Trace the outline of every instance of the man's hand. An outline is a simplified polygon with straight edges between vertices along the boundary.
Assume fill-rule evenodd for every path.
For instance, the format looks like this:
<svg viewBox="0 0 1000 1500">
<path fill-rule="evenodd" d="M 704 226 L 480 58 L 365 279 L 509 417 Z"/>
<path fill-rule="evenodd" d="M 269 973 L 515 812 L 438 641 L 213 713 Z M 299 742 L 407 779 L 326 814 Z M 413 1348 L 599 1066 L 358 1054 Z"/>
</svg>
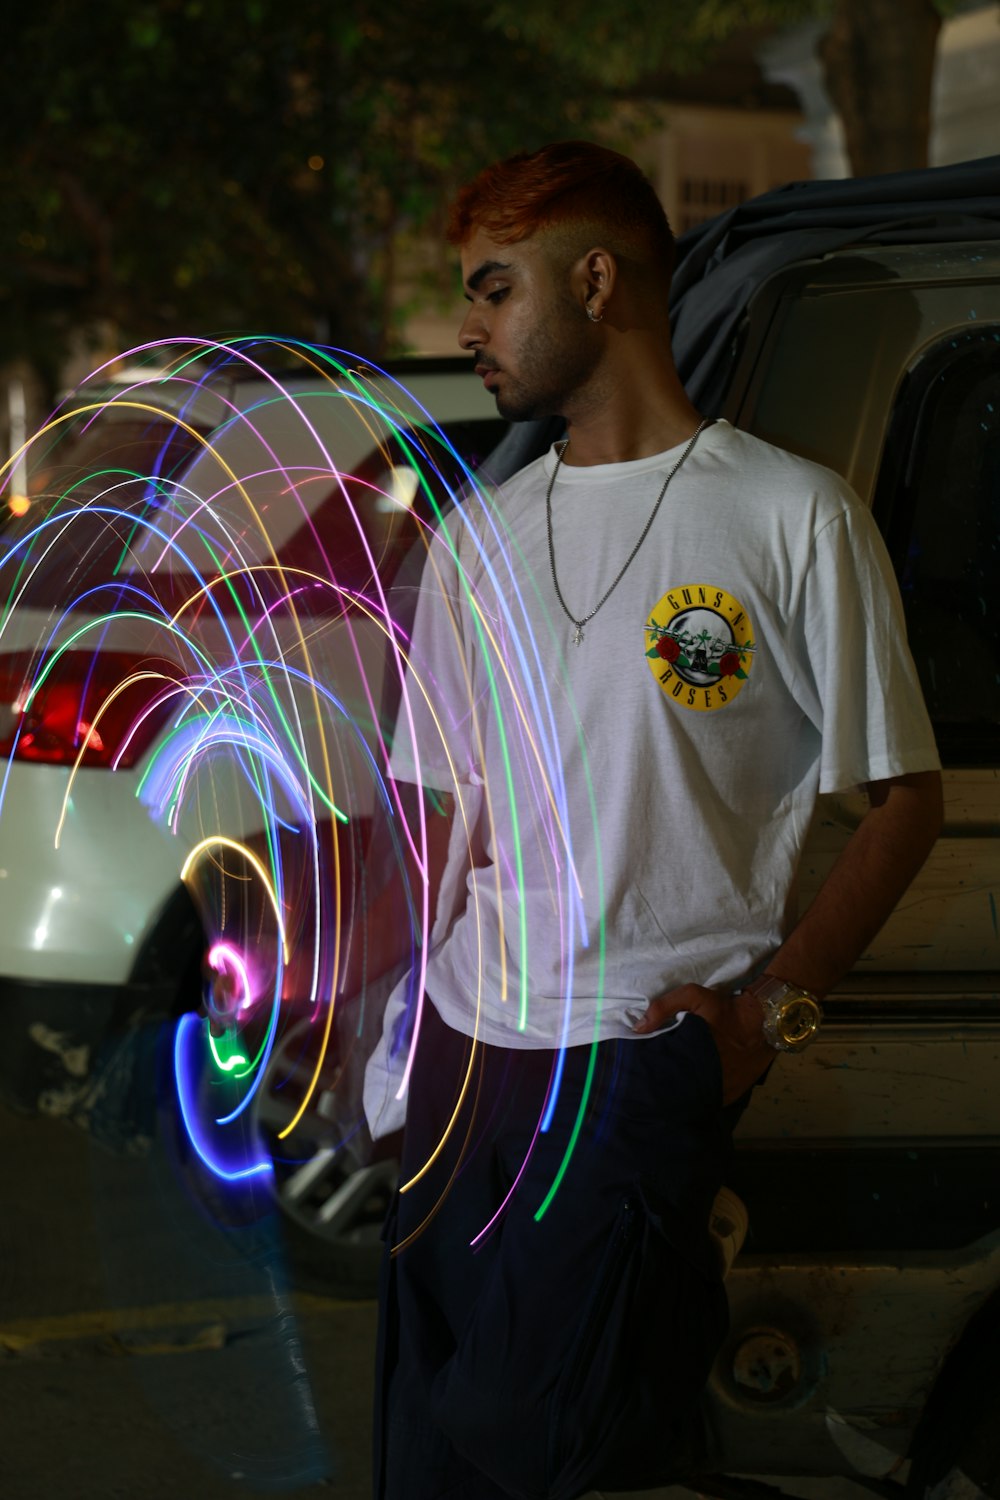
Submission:
<svg viewBox="0 0 1000 1500">
<path fill-rule="evenodd" d="M 202 964 L 202 998 L 198 1012 L 208 1020 L 211 1034 L 218 1039 L 224 1036 L 235 1014 L 237 1005 L 237 986 L 235 976 L 227 970 L 213 967 L 205 958 Z"/>
<path fill-rule="evenodd" d="M 698 1013 L 709 1025 L 720 1055 L 723 1083 L 723 1104 L 728 1105 L 740 1098 L 764 1073 L 777 1054 L 762 1036 L 763 1012 L 760 1003 L 751 995 L 733 995 L 689 983 L 653 1000 L 634 1028 L 637 1033 L 643 1034 L 658 1030 L 680 1011 Z"/>
</svg>

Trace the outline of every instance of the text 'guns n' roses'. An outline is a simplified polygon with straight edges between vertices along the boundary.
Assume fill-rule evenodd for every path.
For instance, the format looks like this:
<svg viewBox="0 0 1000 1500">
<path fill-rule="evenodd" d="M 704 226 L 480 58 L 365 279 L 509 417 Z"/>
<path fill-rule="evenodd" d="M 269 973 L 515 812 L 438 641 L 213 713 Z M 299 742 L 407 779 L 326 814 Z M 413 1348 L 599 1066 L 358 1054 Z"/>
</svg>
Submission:
<svg viewBox="0 0 1000 1500">
<path fill-rule="evenodd" d="M 744 607 L 732 595 L 714 585 L 696 584 L 674 587 L 666 592 L 652 611 L 646 625 L 646 659 L 663 692 L 681 706 L 698 711 L 713 711 L 732 701 L 749 678 L 755 651 L 752 625 Z"/>
</svg>

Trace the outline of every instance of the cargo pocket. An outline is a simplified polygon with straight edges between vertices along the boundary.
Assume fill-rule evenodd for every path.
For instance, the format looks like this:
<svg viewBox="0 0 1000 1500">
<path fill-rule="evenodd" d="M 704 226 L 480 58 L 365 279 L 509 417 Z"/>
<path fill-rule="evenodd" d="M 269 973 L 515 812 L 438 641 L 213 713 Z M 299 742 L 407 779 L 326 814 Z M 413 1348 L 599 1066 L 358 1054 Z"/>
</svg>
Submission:
<svg viewBox="0 0 1000 1500">
<path fill-rule="evenodd" d="M 667 1483 L 688 1471 L 699 1446 L 701 1397 L 715 1355 L 728 1329 L 728 1305 L 719 1278 L 692 1260 L 671 1234 L 671 1225 L 653 1211 L 637 1186 L 621 1205 L 589 1303 L 582 1312 L 580 1328 L 553 1393 L 549 1450 L 550 1500 L 568 1500 L 589 1487 L 620 1489 L 645 1488 Z"/>
</svg>

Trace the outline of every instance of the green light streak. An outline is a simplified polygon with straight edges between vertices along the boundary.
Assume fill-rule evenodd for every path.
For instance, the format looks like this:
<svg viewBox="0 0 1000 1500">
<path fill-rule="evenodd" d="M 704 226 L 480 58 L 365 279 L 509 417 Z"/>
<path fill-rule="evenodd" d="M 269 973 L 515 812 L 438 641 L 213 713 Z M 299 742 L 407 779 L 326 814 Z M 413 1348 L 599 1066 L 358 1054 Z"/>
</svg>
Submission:
<svg viewBox="0 0 1000 1500">
<path fill-rule="evenodd" d="M 548 1210 L 564 1178 L 582 1128 L 586 1108 L 590 1095 L 597 1058 L 599 1042 L 595 1040 L 591 1045 L 587 1071 L 580 1104 L 568 1144 L 562 1160 L 547 1194 L 534 1216 L 535 1221 L 539 1222 Z"/>
<path fill-rule="evenodd" d="M 229 1073 L 241 1065 L 246 1066 L 248 1059 L 241 1054 L 234 1053 L 224 1060 L 220 1055 L 217 1044 L 217 1039 L 211 1030 L 210 1024 L 206 1020 L 206 1026 L 211 1050 L 216 1066 L 223 1072 Z M 227 1041 L 230 1033 L 227 1030 Z"/>
<path fill-rule="evenodd" d="M 160 617 L 141 611 L 118 611 L 87 620 L 52 652 L 25 698 L 24 707 L 26 712 L 61 657 L 75 646 L 82 637 L 93 630 L 101 629 L 112 620 L 133 619 L 161 628 L 165 628 L 180 639 L 198 659 L 207 672 L 212 672 L 210 660 L 195 644 L 176 627 L 166 622 Z"/>
<path fill-rule="evenodd" d="M 490 696 L 494 710 L 494 723 L 499 737 L 513 838 L 513 847 L 518 897 L 519 967 L 518 1030 L 523 1032 L 527 1027 L 528 1013 L 527 972 L 528 945 L 527 936 L 527 904 L 525 898 L 523 855 L 511 756 L 509 750 L 497 680 L 492 665 L 490 647 L 481 623 L 478 609 L 446 521 L 441 520 L 439 535 L 447 538 L 448 547 L 455 562 L 459 580 L 465 594 L 482 659 L 486 667 Z"/>
<path fill-rule="evenodd" d="M 246 637 L 272 703 L 294 756 L 312 789 L 326 809 L 343 824 L 348 824 L 349 817 L 340 810 L 318 782 L 282 706 L 273 682 L 273 676 L 263 655 L 254 630 L 237 592 L 234 581 L 236 577 L 247 578 L 255 588 L 255 573 L 261 570 L 257 566 L 231 571 L 207 537 L 203 537 L 204 544 L 222 582 L 227 589 L 246 632 Z M 277 571 L 283 579 L 280 567 L 276 564 L 262 566 L 264 571 Z M 266 608 L 259 589 L 255 589 L 261 608 Z M 208 589 L 202 589 L 202 593 L 208 596 Z"/>
<path fill-rule="evenodd" d="M 228 589 L 240 618 L 246 630 L 246 635 L 255 659 L 262 672 L 264 681 L 279 719 L 293 751 L 294 756 L 313 790 L 323 805 L 335 818 L 346 824 L 349 820 L 346 814 L 340 810 L 315 778 L 302 748 L 297 741 L 274 688 L 272 677 L 260 649 L 255 632 L 251 628 L 248 617 L 236 592 L 233 581 L 233 577 L 246 577 L 253 581 L 253 574 L 260 570 L 255 567 L 242 567 L 234 571 L 227 571 L 227 566 L 206 535 L 200 531 L 201 539 L 222 581 Z M 187 429 L 186 424 L 180 423 L 187 430 L 192 431 L 205 450 L 214 456 L 226 472 L 229 479 L 243 492 L 240 481 L 217 455 L 210 442 L 193 429 Z M 120 408 L 141 410 L 163 416 L 171 415 L 143 403 L 122 400 L 116 403 Z M 191 645 L 189 639 L 182 634 L 173 623 L 154 619 L 152 623 L 159 625 L 166 623 L 168 629 Z M 276 558 L 274 564 L 265 565 L 265 571 L 276 571 L 283 581 L 285 576 Z M 289 398 L 283 393 L 272 399 L 276 402 Z M 305 639 L 299 626 L 299 637 L 301 645 L 305 648 Z M 92 476 L 87 475 L 76 483 L 80 484 L 88 481 Z M 148 617 L 130 612 L 128 617 L 144 618 Z M 257 596 L 262 608 L 265 606 L 258 589 Z M 101 473 L 114 472 L 128 473 L 130 471 L 112 471 L 108 470 Z M 56 501 L 52 508 L 51 514 L 60 502 Z M 64 646 L 52 660 L 58 659 Z M 46 672 L 35 687 L 40 686 Z M 130 536 L 136 534 L 134 525 Z M 142 522 L 140 517 L 136 522 L 136 526 Z M 207 594 L 207 588 L 198 591 Z M 299 617 L 293 616 L 297 625 Z M 127 512 L 121 511 L 123 519 Z M 79 514 L 85 513 L 85 506 Z M 70 415 L 80 415 L 79 411 Z M 84 411 L 92 409 L 83 407 Z M 259 520 L 254 511 L 255 519 Z"/>
<path fill-rule="evenodd" d="M 580 762 L 586 781 L 588 803 L 591 820 L 600 916 L 598 922 L 598 995 L 603 998 L 606 969 L 606 929 L 603 894 L 603 864 L 595 794 L 582 728 L 577 720 L 577 739 L 580 755 Z M 592 1089 L 597 1057 L 598 1039 L 602 1005 L 599 1001 L 595 1016 L 595 1032 L 578 1110 L 565 1152 L 548 1191 L 534 1215 L 536 1223 L 541 1220 L 550 1207 L 566 1174 L 582 1129 Z M 533 580 L 535 596 L 545 618 L 558 655 L 558 643 L 551 613 L 539 590 L 537 580 Z M 565 658 L 562 657 L 563 677 L 568 697 L 572 699 Z M 516 549 L 523 565 L 524 576 L 531 577 L 520 547 Z"/>
<path fill-rule="evenodd" d="M 117 578 L 131 550 L 133 539 L 144 523 L 146 514 L 157 509 L 152 499 L 146 501 L 144 511 L 134 517 L 131 529 L 124 541 L 120 555 L 112 570 L 112 577 Z M 165 481 L 136 473 L 129 476 L 150 486 L 160 496 L 168 494 L 169 476 Z M 185 454 L 180 462 L 181 468 L 189 456 Z"/>
</svg>

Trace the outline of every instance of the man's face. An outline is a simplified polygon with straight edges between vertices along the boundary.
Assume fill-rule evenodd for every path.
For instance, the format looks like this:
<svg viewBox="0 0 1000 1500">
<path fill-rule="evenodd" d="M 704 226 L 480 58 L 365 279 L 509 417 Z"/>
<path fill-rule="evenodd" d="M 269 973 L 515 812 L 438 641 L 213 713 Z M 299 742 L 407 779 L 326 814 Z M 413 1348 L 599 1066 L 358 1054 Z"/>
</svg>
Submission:
<svg viewBox="0 0 1000 1500">
<path fill-rule="evenodd" d="M 458 335 L 461 347 L 474 353 L 476 370 L 496 399 L 498 412 L 507 421 L 521 421 L 566 414 L 575 397 L 594 373 L 600 356 L 600 345 L 581 302 L 572 295 L 568 270 L 560 268 L 552 246 L 542 234 L 510 245 L 499 245 L 478 229 L 461 250 L 462 275 L 470 308 Z"/>
</svg>

